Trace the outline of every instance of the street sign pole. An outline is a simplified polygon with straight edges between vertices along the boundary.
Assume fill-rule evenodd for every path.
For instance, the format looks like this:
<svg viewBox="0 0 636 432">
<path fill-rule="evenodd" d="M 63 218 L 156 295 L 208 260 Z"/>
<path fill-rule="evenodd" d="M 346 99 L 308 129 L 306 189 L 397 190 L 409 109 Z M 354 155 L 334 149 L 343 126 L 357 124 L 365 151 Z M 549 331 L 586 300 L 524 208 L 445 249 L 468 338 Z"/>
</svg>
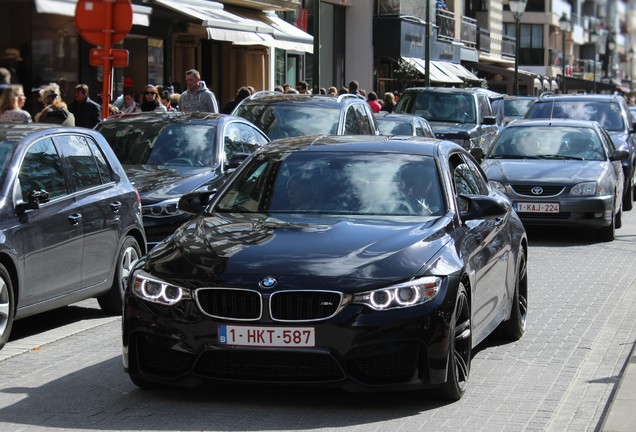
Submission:
<svg viewBox="0 0 636 432">
<path fill-rule="evenodd" d="M 128 65 L 128 52 L 124 50 L 112 49 L 112 45 L 121 41 L 129 33 L 132 26 L 133 14 L 131 0 L 79 0 L 76 7 L 75 21 L 77 29 L 81 37 L 89 43 L 103 47 L 90 50 L 90 65 L 95 66 L 103 66 L 102 105 L 102 117 L 106 118 L 110 114 L 109 109 L 112 92 L 112 85 L 113 67 L 124 67 Z"/>
</svg>

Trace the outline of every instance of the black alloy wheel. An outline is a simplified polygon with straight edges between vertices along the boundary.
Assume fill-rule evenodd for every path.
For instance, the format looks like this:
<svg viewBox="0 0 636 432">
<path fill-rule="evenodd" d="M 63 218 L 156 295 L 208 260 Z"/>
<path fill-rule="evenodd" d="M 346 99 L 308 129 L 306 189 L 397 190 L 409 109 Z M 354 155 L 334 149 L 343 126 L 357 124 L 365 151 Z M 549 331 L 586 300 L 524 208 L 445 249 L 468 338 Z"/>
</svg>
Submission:
<svg viewBox="0 0 636 432">
<path fill-rule="evenodd" d="M 456 401 L 460 400 L 466 390 L 470 371 L 470 367 L 472 352 L 472 325 L 470 307 L 464 284 L 460 284 L 458 291 L 455 309 L 451 318 L 450 333 L 450 344 L 449 355 L 450 355 L 446 382 L 439 387 L 439 394 L 444 399 L 452 401 Z"/>
<path fill-rule="evenodd" d="M 511 314 L 509 319 L 501 323 L 500 330 L 503 337 L 508 340 L 513 341 L 519 340 L 523 335 L 525 331 L 527 323 L 528 299 L 527 264 L 526 253 L 521 247 L 516 279 L 515 292 L 512 301 Z"/>
<path fill-rule="evenodd" d="M 123 303 L 123 293 L 128 281 L 128 277 L 135 263 L 141 256 L 141 249 L 136 239 L 131 236 L 127 236 L 124 241 L 120 249 L 117 260 L 115 264 L 116 268 L 112 286 L 105 294 L 97 298 L 99 306 L 104 312 L 117 315 L 122 313 Z"/>
</svg>

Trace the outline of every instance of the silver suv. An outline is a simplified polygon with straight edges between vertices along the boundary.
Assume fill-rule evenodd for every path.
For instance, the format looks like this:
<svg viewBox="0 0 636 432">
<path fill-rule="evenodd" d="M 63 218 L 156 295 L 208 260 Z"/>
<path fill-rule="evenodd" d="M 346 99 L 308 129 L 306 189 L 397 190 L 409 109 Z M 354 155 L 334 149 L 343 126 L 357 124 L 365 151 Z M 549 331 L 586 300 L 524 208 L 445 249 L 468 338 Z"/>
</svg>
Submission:
<svg viewBox="0 0 636 432">
<path fill-rule="evenodd" d="M 351 94 L 345 94 L 337 97 L 321 95 L 293 94 L 284 94 L 273 91 L 262 91 L 254 94 L 240 103 L 233 111 L 233 115 L 247 119 L 261 129 L 272 140 L 282 138 L 320 134 L 339 135 L 379 135 L 378 127 L 370 107 L 365 99 Z"/>
<path fill-rule="evenodd" d="M 499 131 L 488 95 L 480 89 L 418 87 L 406 89 L 393 112 L 413 114 L 424 117 L 429 123 L 437 138 L 456 142 L 468 150 L 479 146 L 486 154 Z"/>
</svg>

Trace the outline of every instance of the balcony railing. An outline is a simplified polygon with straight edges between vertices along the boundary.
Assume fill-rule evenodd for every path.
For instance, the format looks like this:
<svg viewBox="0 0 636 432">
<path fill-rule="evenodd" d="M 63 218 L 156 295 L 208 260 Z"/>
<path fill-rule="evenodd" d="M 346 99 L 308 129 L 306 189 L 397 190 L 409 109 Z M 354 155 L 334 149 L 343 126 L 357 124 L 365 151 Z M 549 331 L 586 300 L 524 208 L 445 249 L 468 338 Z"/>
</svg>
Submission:
<svg viewBox="0 0 636 432">
<path fill-rule="evenodd" d="M 454 12 L 438 9 L 436 11 L 436 23 L 438 27 L 438 39 L 441 40 L 453 41 L 455 38 L 455 16 Z"/>
<path fill-rule="evenodd" d="M 477 46 L 477 22 L 475 19 L 467 17 L 461 17 L 461 40 L 467 47 L 474 48 Z"/>
<path fill-rule="evenodd" d="M 490 31 L 487 29 L 479 27 L 478 30 L 478 34 L 477 47 L 478 51 L 486 53 L 490 53 L 491 49 L 490 48 L 491 42 Z"/>
<path fill-rule="evenodd" d="M 503 57 L 510 57 L 514 58 L 516 49 L 516 38 L 506 35 L 502 35 L 502 40 L 501 53 Z"/>
</svg>

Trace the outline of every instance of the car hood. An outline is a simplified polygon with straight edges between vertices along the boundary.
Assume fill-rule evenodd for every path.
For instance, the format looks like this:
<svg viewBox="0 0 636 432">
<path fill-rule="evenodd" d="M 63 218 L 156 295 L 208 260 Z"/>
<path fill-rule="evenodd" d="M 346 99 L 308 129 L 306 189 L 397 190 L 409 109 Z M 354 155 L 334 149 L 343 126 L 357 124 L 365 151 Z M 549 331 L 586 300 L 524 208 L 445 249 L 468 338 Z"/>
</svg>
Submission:
<svg viewBox="0 0 636 432">
<path fill-rule="evenodd" d="M 459 123 L 439 122 L 429 122 L 429 123 L 435 134 L 455 134 L 463 132 L 467 133 L 474 129 L 477 125 L 469 123 L 463 124 Z"/>
<path fill-rule="evenodd" d="M 193 191 L 208 183 L 214 182 L 220 178 L 219 174 L 211 167 L 196 168 L 188 167 L 171 167 L 147 165 L 124 165 L 124 169 L 131 182 L 137 189 L 143 201 L 156 201 L 179 197 L 186 193 Z"/>
<path fill-rule="evenodd" d="M 312 278 L 350 278 L 384 280 L 404 280 L 415 276 L 421 268 L 435 256 L 445 243 L 451 240 L 445 228 L 451 224 L 448 218 L 409 220 L 365 219 L 287 215 L 268 216 L 261 214 L 217 214 L 205 217 L 200 216 L 178 229 L 169 239 L 155 247 L 149 256 L 152 273 L 160 277 L 163 271 L 168 275 L 181 274 L 192 275 L 203 280 L 232 280 L 236 283 L 236 278 L 246 278 L 253 284 L 265 276 Z"/>
<path fill-rule="evenodd" d="M 572 184 L 585 181 L 594 181 L 601 177 L 606 168 L 607 162 L 601 161 L 552 160 L 518 160 L 486 159 L 481 165 L 489 179 L 511 183 L 535 183 L 546 184 L 550 183 L 567 184 Z"/>
</svg>

